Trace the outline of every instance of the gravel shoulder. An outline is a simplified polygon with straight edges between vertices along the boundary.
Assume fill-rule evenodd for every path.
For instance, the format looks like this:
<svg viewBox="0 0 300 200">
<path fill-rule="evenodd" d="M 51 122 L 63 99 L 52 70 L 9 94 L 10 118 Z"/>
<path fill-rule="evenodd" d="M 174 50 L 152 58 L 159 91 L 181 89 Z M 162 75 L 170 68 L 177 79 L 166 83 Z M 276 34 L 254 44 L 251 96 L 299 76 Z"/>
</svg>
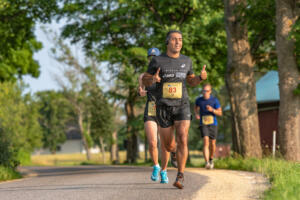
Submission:
<svg viewBox="0 0 300 200">
<path fill-rule="evenodd" d="M 215 200 L 223 199 L 238 200 L 246 200 L 261 199 L 262 193 L 270 187 L 268 179 L 262 175 L 258 173 L 241 171 L 225 170 L 214 169 L 212 170 L 208 170 L 201 168 L 191 168 L 186 170 L 186 171 L 201 175 L 207 178 L 207 183 L 201 187 L 198 191 L 193 197 L 194 200 L 204 199 Z"/>
</svg>

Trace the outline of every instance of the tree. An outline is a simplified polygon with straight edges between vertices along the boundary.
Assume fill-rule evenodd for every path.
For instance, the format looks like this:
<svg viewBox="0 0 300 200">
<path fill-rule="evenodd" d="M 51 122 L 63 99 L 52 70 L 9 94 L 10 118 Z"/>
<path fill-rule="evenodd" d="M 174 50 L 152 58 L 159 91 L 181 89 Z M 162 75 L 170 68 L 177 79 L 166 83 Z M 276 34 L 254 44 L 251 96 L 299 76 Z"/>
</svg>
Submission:
<svg viewBox="0 0 300 200">
<path fill-rule="evenodd" d="M 296 0 L 276 0 L 276 45 L 278 62 L 280 97 L 279 118 L 279 126 L 280 148 L 282 154 L 287 160 L 300 161 L 300 97 L 297 93 L 297 88 L 300 84 L 299 46 L 299 34 L 300 20 L 299 22 L 300 9 Z M 298 33 L 294 32 L 298 29 Z M 297 43 L 299 47 L 296 47 Z"/>
<path fill-rule="evenodd" d="M 88 95 L 86 88 L 84 84 L 85 80 L 82 70 L 84 70 L 84 67 L 82 67 L 77 59 L 73 56 L 72 52 L 68 46 L 63 43 L 63 41 L 58 38 L 56 40 L 54 37 L 54 42 L 56 42 L 58 48 L 53 50 L 53 57 L 60 63 L 64 64 L 63 69 L 63 75 L 66 80 L 66 84 L 62 79 L 57 78 L 57 80 L 61 86 L 63 90 L 63 94 L 68 101 L 71 106 L 75 116 L 80 132 L 83 144 L 86 152 L 87 160 L 91 159 L 90 147 L 92 147 L 91 130 L 90 128 L 91 124 L 91 116 L 89 100 Z"/>
<path fill-rule="evenodd" d="M 226 85 L 228 89 L 231 105 L 231 109 L 233 128 L 233 139 L 235 151 L 246 157 L 261 157 L 262 153 L 260 141 L 259 127 L 258 120 L 256 98 L 254 72 L 254 62 L 251 53 L 251 49 L 248 38 L 247 22 L 245 21 L 243 9 L 247 4 L 246 0 L 225 0 L 225 16 L 227 39 L 228 53 L 227 58 Z"/>
<path fill-rule="evenodd" d="M 14 168 L 21 163 L 28 161 L 24 159 L 31 159 L 28 156 L 34 149 L 40 147 L 42 143 L 41 140 L 41 130 L 38 121 L 38 107 L 32 100 L 31 96 L 28 94 L 23 94 L 23 86 L 20 84 L 8 82 L 0 83 L 0 147 L 1 151 L 0 156 L 0 164 L 5 166 Z"/>
<path fill-rule="evenodd" d="M 102 154 L 103 163 L 105 163 L 105 150 L 104 139 L 108 139 L 112 140 L 112 133 L 114 132 L 114 128 L 113 124 L 114 120 L 113 117 L 112 108 L 107 99 L 103 94 L 99 87 L 95 87 L 91 92 L 91 102 L 92 106 L 91 115 L 91 134 L 95 142 L 98 143 L 101 150 Z M 115 142 L 116 141 L 111 141 L 111 143 Z"/>
<path fill-rule="evenodd" d="M 38 62 L 33 59 L 34 52 L 40 50 L 42 46 L 41 43 L 36 41 L 34 33 L 34 26 L 37 21 L 46 22 L 50 22 L 51 17 L 57 7 L 56 0 L 43 1 L 35 0 L 27 0 L 17 1 L 1 0 L 0 5 L 0 47 L 1 45 L 0 54 L 0 81 L 15 80 L 23 75 L 28 74 L 32 75 L 34 77 L 38 77 L 40 72 Z"/>
<path fill-rule="evenodd" d="M 65 128 L 68 121 L 70 121 L 71 108 L 70 107 L 67 100 L 66 100 L 61 92 L 49 91 L 44 91 L 36 93 L 37 102 L 39 105 L 39 110 L 40 116 L 39 120 L 43 133 L 43 147 L 48 148 L 52 154 L 55 154 L 59 145 L 65 142 L 66 138 Z"/>
<path fill-rule="evenodd" d="M 101 75 L 101 71 L 98 68 L 96 62 L 91 62 L 89 66 L 88 66 L 83 70 L 84 74 L 87 78 L 84 84 L 88 91 L 88 97 L 90 101 L 90 105 L 91 119 L 91 135 L 93 139 L 94 143 L 98 144 L 100 148 L 102 155 L 103 163 L 105 163 L 105 144 L 104 140 L 109 140 L 112 147 L 114 142 L 112 136 L 113 138 L 114 126 L 114 117 L 112 107 L 108 101 L 107 97 L 105 97 L 102 90 L 99 86 L 97 77 Z"/>
<path fill-rule="evenodd" d="M 106 97 L 105 98 L 100 87 L 98 78 L 102 72 L 99 69 L 99 65 L 93 58 L 86 56 L 85 59 L 85 65 L 80 63 L 79 58 L 75 57 L 70 47 L 63 42 L 62 38 L 53 35 L 53 40 L 56 44 L 57 48 L 53 49 L 53 56 L 59 63 L 63 64 L 63 74 L 68 84 L 65 84 L 62 79 L 58 79 L 64 91 L 64 94 L 72 106 L 75 113 L 77 122 L 79 127 L 87 155 L 88 161 L 91 157 L 89 148 L 94 144 L 98 144 L 103 155 L 103 159 L 105 159 L 104 139 L 110 138 L 113 131 L 113 115 Z"/>
</svg>

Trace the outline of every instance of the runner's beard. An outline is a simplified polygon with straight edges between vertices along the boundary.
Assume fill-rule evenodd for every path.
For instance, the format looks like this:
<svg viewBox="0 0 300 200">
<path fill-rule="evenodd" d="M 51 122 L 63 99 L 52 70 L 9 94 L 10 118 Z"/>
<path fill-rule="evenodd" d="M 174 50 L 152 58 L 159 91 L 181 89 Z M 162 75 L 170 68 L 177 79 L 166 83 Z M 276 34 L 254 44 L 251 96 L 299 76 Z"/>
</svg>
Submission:
<svg viewBox="0 0 300 200">
<path fill-rule="evenodd" d="M 175 54 L 178 53 L 180 53 L 181 47 L 178 51 L 175 47 L 174 49 L 171 49 L 171 52 Z"/>
</svg>

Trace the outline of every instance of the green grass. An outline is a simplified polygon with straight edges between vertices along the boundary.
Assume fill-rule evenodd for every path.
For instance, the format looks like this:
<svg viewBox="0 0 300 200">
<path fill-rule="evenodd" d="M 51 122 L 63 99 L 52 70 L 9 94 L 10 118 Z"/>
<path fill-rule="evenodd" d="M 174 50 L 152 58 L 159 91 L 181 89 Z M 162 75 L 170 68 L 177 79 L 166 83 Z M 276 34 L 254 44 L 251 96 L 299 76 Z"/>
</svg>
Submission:
<svg viewBox="0 0 300 200">
<path fill-rule="evenodd" d="M 6 167 L 0 166 L 0 181 L 9 180 L 15 179 L 22 178 L 21 174 L 18 172 L 17 172 L 14 170 Z"/>
<path fill-rule="evenodd" d="M 290 162 L 280 159 L 265 158 L 260 160 L 261 159 L 251 159 L 233 158 L 229 157 L 231 158 L 226 158 L 215 161 L 215 168 L 229 169 L 236 170 L 252 171 L 264 174 L 270 181 L 272 187 L 264 193 L 263 199 L 268 200 L 300 200 L 300 164 Z"/>
<path fill-rule="evenodd" d="M 112 164 L 110 160 L 110 153 L 106 151 L 105 158 L 105 162 L 103 162 L 102 154 L 101 153 L 95 154 L 91 154 L 91 160 L 87 161 L 86 154 L 74 153 L 76 154 L 64 154 L 44 155 L 35 155 L 31 156 L 31 163 L 29 164 L 25 164 L 25 166 L 66 166 L 87 165 L 95 165 Z M 119 151 L 119 155 L 120 163 L 124 162 L 126 158 L 126 151 Z M 140 152 L 140 158 L 138 159 L 138 163 L 139 163 L 143 162 L 144 156 L 144 152 Z"/>
<path fill-rule="evenodd" d="M 31 163 L 27 163 L 22 165 L 25 166 L 62 166 L 91 165 L 95 165 L 112 164 L 110 160 L 110 156 L 109 152 L 106 152 L 105 157 L 105 162 L 103 162 L 102 155 L 101 153 L 97 154 L 91 154 L 91 160 L 87 161 L 86 156 L 87 155 L 78 153 L 74 154 L 64 154 L 44 155 L 35 155 L 31 156 Z M 149 161 L 145 162 L 145 156 L 144 152 L 140 152 L 139 154 L 139 158 L 137 159 L 137 163 L 133 164 L 128 164 L 124 163 L 126 159 L 126 151 L 119 151 L 119 158 L 120 164 L 128 165 L 145 166 L 150 166 L 152 165 L 152 161 L 150 159 L 150 155 L 148 152 L 148 160 Z M 198 166 L 204 163 L 203 159 L 202 152 L 198 151 L 190 151 L 191 162 L 192 163 L 188 165 L 189 167 Z"/>
</svg>

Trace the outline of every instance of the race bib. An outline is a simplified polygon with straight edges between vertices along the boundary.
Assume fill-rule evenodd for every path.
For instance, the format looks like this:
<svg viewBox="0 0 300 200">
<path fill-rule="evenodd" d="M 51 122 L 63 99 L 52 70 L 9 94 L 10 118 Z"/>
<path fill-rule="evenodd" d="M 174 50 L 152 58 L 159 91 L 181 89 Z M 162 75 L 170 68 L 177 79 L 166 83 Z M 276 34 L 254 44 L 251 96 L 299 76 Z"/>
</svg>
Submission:
<svg viewBox="0 0 300 200">
<path fill-rule="evenodd" d="M 148 104 L 148 116 L 156 116 L 156 106 L 154 101 L 149 101 Z"/>
<path fill-rule="evenodd" d="M 204 115 L 206 116 L 202 116 L 202 124 L 205 125 L 210 125 L 214 123 L 214 117 L 211 115 Z"/>
<path fill-rule="evenodd" d="M 163 84 L 163 98 L 168 98 L 177 99 L 182 98 L 182 84 L 181 82 L 169 83 L 167 82 Z"/>
</svg>

